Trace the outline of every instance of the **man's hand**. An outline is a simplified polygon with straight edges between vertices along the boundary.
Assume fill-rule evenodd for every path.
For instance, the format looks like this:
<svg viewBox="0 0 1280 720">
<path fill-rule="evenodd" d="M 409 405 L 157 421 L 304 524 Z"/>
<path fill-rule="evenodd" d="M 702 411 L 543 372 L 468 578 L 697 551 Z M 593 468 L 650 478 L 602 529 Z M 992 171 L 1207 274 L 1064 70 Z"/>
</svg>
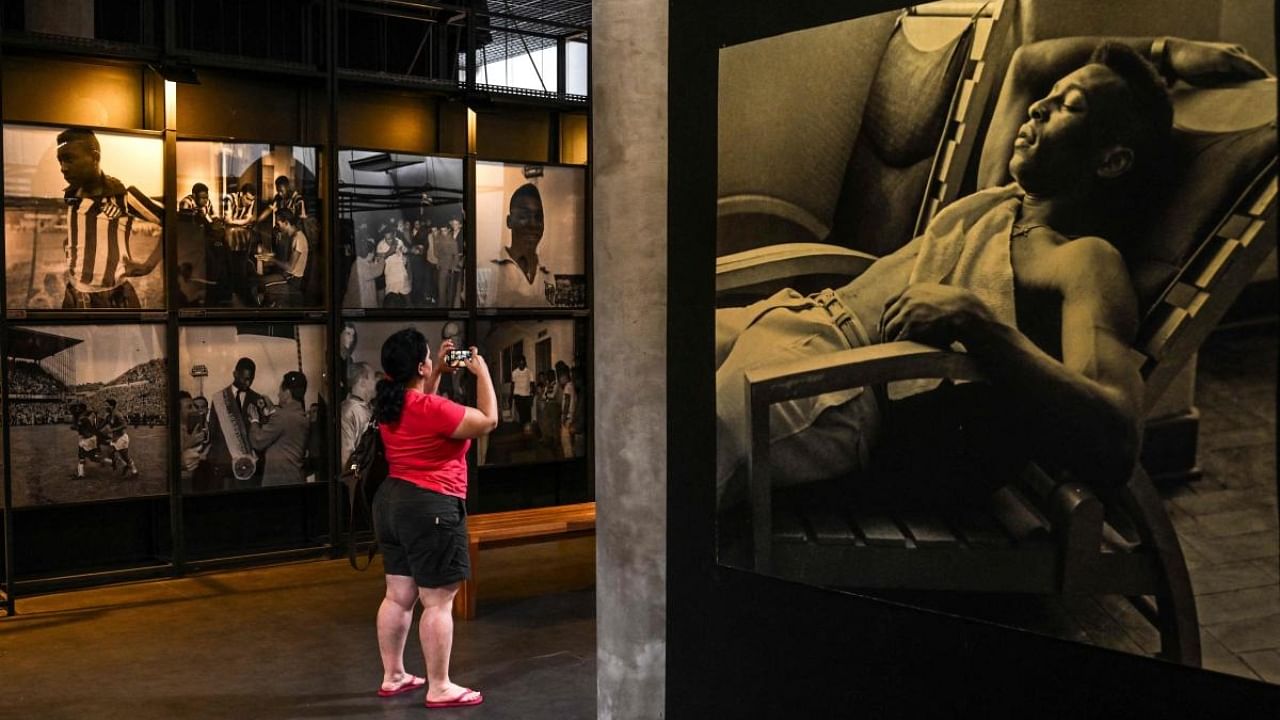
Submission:
<svg viewBox="0 0 1280 720">
<path fill-rule="evenodd" d="M 1248 55 L 1242 46 L 1228 43 L 1194 41 L 1178 38 L 1169 38 L 1166 42 L 1166 53 L 1168 65 L 1178 78 L 1197 86 L 1212 86 L 1268 77 L 1269 73 L 1262 65 Z"/>
<path fill-rule="evenodd" d="M 135 261 L 126 257 L 123 261 L 124 269 L 123 273 L 124 277 L 139 277 L 147 275 L 154 269 L 154 265 L 142 262 Z"/>
<path fill-rule="evenodd" d="M 963 341 L 970 331 L 981 324 L 995 321 L 990 309 L 975 295 L 966 289 L 930 283 L 918 283 L 909 286 L 902 292 L 888 300 L 881 318 L 880 335 L 882 342 L 913 340 L 944 348 L 956 341 Z"/>
</svg>

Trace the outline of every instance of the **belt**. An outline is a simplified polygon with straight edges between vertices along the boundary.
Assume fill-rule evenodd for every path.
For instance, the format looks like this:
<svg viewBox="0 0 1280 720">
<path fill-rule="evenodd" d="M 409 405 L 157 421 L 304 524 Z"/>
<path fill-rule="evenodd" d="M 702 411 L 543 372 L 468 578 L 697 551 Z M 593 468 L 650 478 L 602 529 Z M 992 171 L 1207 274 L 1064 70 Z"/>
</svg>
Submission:
<svg viewBox="0 0 1280 720">
<path fill-rule="evenodd" d="M 869 338 L 857 317 L 845 307 L 833 290 L 828 288 L 809 297 L 821 306 L 831 317 L 833 323 L 845 337 L 851 348 L 863 347 L 870 344 Z"/>
</svg>

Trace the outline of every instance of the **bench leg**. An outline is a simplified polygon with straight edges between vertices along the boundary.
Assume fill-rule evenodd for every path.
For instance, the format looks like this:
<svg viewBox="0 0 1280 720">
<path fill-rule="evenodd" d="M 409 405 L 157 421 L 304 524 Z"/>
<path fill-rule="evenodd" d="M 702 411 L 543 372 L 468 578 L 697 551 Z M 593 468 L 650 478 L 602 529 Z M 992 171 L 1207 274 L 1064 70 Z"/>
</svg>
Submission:
<svg viewBox="0 0 1280 720">
<path fill-rule="evenodd" d="M 463 620 L 473 620 L 476 615 L 476 582 L 478 567 L 479 546 L 478 542 L 469 542 L 468 551 L 471 572 L 469 578 L 463 581 L 454 599 L 453 611 L 456 618 Z"/>
</svg>

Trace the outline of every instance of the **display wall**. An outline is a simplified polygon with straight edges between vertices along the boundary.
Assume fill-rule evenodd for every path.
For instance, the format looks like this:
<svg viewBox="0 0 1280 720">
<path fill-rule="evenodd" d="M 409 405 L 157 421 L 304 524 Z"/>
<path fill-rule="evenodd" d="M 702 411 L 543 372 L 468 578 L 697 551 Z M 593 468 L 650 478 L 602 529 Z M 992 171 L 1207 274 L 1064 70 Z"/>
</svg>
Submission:
<svg viewBox="0 0 1280 720">
<path fill-rule="evenodd" d="M 721 552 L 724 533 L 744 531 L 717 512 L 715 443 L 718 411 L 713 382 L 718 364 L 715 236 L 722 209 L 714 167 L 727 139 L 708 118 L 716 117 L 726 50 L 746 48 L 746 43 L 848 20 L 850 16 L 895 9 L 892 3 L 865 3 L 856 10 L 806 1 L 780 11 L 770 3 L 671 3 L 668 229 L 669 304 L 683 311 L 670 314 L 668 339 L 681 341 L 686 352 L 670 354 L 666 369 L 669 408 L 678 408 L 669 425 L 668 533 L 666 710 L 669 717 L 773 713 L 825 716 L 834 708 L 875 717 L 1038 714 L 1054 717 L 1133 714 L 1170 716 L 1276 712 L 1278 697 L 1272 686 L 1010 629 L 1008 620 L 979 621 L 956 616 L 956 605 L 933 610 L 918 609 L 927 593 L 903 594 L 884 600 L 864 592 L 818 588 L 761 574 Z M 762 128 L 798 119 L 793 142 L 810 143 L 814 126 L 791 108 L 756 115 Z M 1010 608 L 1021 600 L 983 594 L 968 607 L 991 611 Z M 737 145 L 735 159 L 750 164 L 754 149 Z M 804 525 L 801 533 L 826 533 L 830 528 Z M 742 118 L 719 118 L 720 128 Z M 1262 481 L 1275 484 L 1272 467 Z M 1036 3 L 1017 3 L 1024 12 Z"/>
<path fill-rule="evenodd" d="M 464 347 L 497 324 L 530 322 L 529 310 L 477 309 L 475 293 L 478 137 L 476 114 L 438 94 L 363 86 L 357 82 L 326 85 L 317 78 L 199 69 L 199 85 L 166 83 L 148 66 L 65 56 L 44 61 L 6 56 L 4 67 L 4 199 L 3 370 L 6 596 L 121 579 L 163 576 L 224 565 L 333 554 L 346 516 L 346 495 L 333 479 L 381 371 L 378 348 L 389 334 L 410 325 L 425 333 L 434 350 L 445 337 Z M 560 145 L 547 142 L 547 127 L 559 113 L 515 107 L 488 111 L 507 132 L 494 159 L 520 157 L 572 187 L 554 198 L 573 261 L 562 269 L 572 302 L 544 306 L 534 325 L 556 327 L 554 358 L 576 367 L 557 388 L 586 386 L 590 323 L 585 269 L 590 253 L 586 167 L 559 165 L 563 158 L 587 159 L 587 134 L 570 131 Z M 529 507 L 591 496 L 586 437 L 556 426 L 554 452 L 505 458 L 490 480 L 473 449 L 470 511 Z M 464 403 L 474 396 L 468 378 L 455 374 L 444 377 L 438 391 Z M 52 82 L 75 87 L 74 101 L 51 101 L 40 89 Z"/>
</svg>

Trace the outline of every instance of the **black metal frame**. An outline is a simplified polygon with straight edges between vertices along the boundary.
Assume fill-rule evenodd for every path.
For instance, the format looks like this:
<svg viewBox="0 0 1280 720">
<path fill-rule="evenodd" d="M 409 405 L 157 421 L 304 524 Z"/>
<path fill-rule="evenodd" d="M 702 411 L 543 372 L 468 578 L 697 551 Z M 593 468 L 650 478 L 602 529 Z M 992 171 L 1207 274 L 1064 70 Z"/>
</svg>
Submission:
<svg viewBox="0 0 1280 720">
<path fill-rule="evenodd" d="M 184 517 L 189 495 L 182 488 L 178 410 L 180 332 L 183 327 L 226 325 L 252 320 L 326 326 L 330 437 L 338 431 L 339 383 L 335 361 L 342 323 L 347 321 L 454 320 L 464 324 L 468 338 L 476 338 L 477 322 L 564 319 L 587 323 L 585 354 L 593 355 L 594 319 L 589 299 L 587 308 L 476 308 L 475 280 L 475 147 L 468 144 L 464 155 L 435 152 L 407 154 L 461 159 L 464 163 L 463 209 L 468 218 L 465 263 L 469 291 L 462 307 L 427 309 L 343 309 L 337 192 L 338 152 L 359 147 L 340 147 L 338 133 L 340 88 L 395 86 L 488 107 L 496 103 L 550 110 L 554 133 L 544 160 L 483 158 L 487 161 L 585 168 L 585 213 L 591 217 L 591 165 L 560 162 L 559 112 L 590 113 L 588 98 L 565 93 L 567 41 L 587 39 L 589 27 L 495 12 L 486 13 L 450 3 L 410 4 L 423 11 L 452 10 L 457 14 L 448 21 L 462 24 L 465 80 L 457 83 L 426 82 L 414 76 L 364 73 L 339 67 L 337 34 L 341 9 L 353 5 L 387 11 L 398 0 L 315 0 L 311 4 L 323 10 L 324 47 L 309 49 L 312 64 L 202 53 L 183 53 L 176 45 L 176 13 L 173 3 L 143 2 L 142 44 L 4 32 L 0 53 L 85 60 L 139 67 L 143 78 L 143 128 L 101 127 L 104 132 L 160 138 L 164 144 L 163 190 L 166 198 L 163 263 L 167 303 L 165 309 L 64 312 L 57 310 L 15 310 L 0 314 L 0 336 L 12 325 L 143 324 L 164 326 L 169 429 L 168 494 L 14 509 L 12 503 L 9 422 L 0 423 L 3 499 L 3 583 L 0 601 L 11 617 L 18 592 L 39 593 L 108 582 L 181 576 L 207 570 L 340 554 L 345 499 L 337 481 L 339 443 L 331 443 L 326 494 L 328 521 L 326 542 L 312 546 L 242 552 L 194 559 L 189 556 Z M 316 147 L 323 240 L 328 244 L 325 299 L 322 307 L 247 312 L 231 308 L 179 308 L 174 304 L 177 272 L 177 143 L 181 140 Z M 296 138 L 266 139 L 180 133 L 165 101 L 169 90 L 155 69 L 169 62 L 197 64 L 197 69 L 228 70 L 308 83 L 323 80 L 329 120 L 323 143 L 299 126 Z M 153 531 L 163 533 L 157 522 L 167 503 L 169 537 L 151 541 L 154 559 L 98 570 L 16 578 L 14 517 L 53 508 L 135 503 L 149 505 Z M 558 64 L 557 91 L 545 93 L 476 84 L 476 37 L 481 22 L 506 22 L 514 33 L 523 22 L 554 30 L 545 34 L 557 43 Z M 589 220 L 585 226 L 584 270 L 589 298 L 592 290 L 593 245 Z M 472 510 L 477 506 L 484 472 L 477 466 L 474 448 L 469 465 Z M 305 495 L 318 489 L 304 485 L 269 489 L 284 494 L 298 492 L 302 512 L 308 512 Z M 594 497 L 593 437 L 588 432 L 587 485 Z M 7 368 L 0 370 L 0 409 L 9 412 Z M 60 127 L 64 124 L 21 121 L 14 125 Z M 0 272 L 0 298 L 5 298 L 6 277 Z M 593 412 L 593 393 L 587 392 L 588 416 Z M 527 466 L 562 465 L 572 461 L 562 460 Z M 594 373 L 588 365 L 589 388 L 594 386 Z M 586 135 L 590 159 L 591 128 Z M 249 495 L 240 492 L 209 495 Z"/>
</svg>

